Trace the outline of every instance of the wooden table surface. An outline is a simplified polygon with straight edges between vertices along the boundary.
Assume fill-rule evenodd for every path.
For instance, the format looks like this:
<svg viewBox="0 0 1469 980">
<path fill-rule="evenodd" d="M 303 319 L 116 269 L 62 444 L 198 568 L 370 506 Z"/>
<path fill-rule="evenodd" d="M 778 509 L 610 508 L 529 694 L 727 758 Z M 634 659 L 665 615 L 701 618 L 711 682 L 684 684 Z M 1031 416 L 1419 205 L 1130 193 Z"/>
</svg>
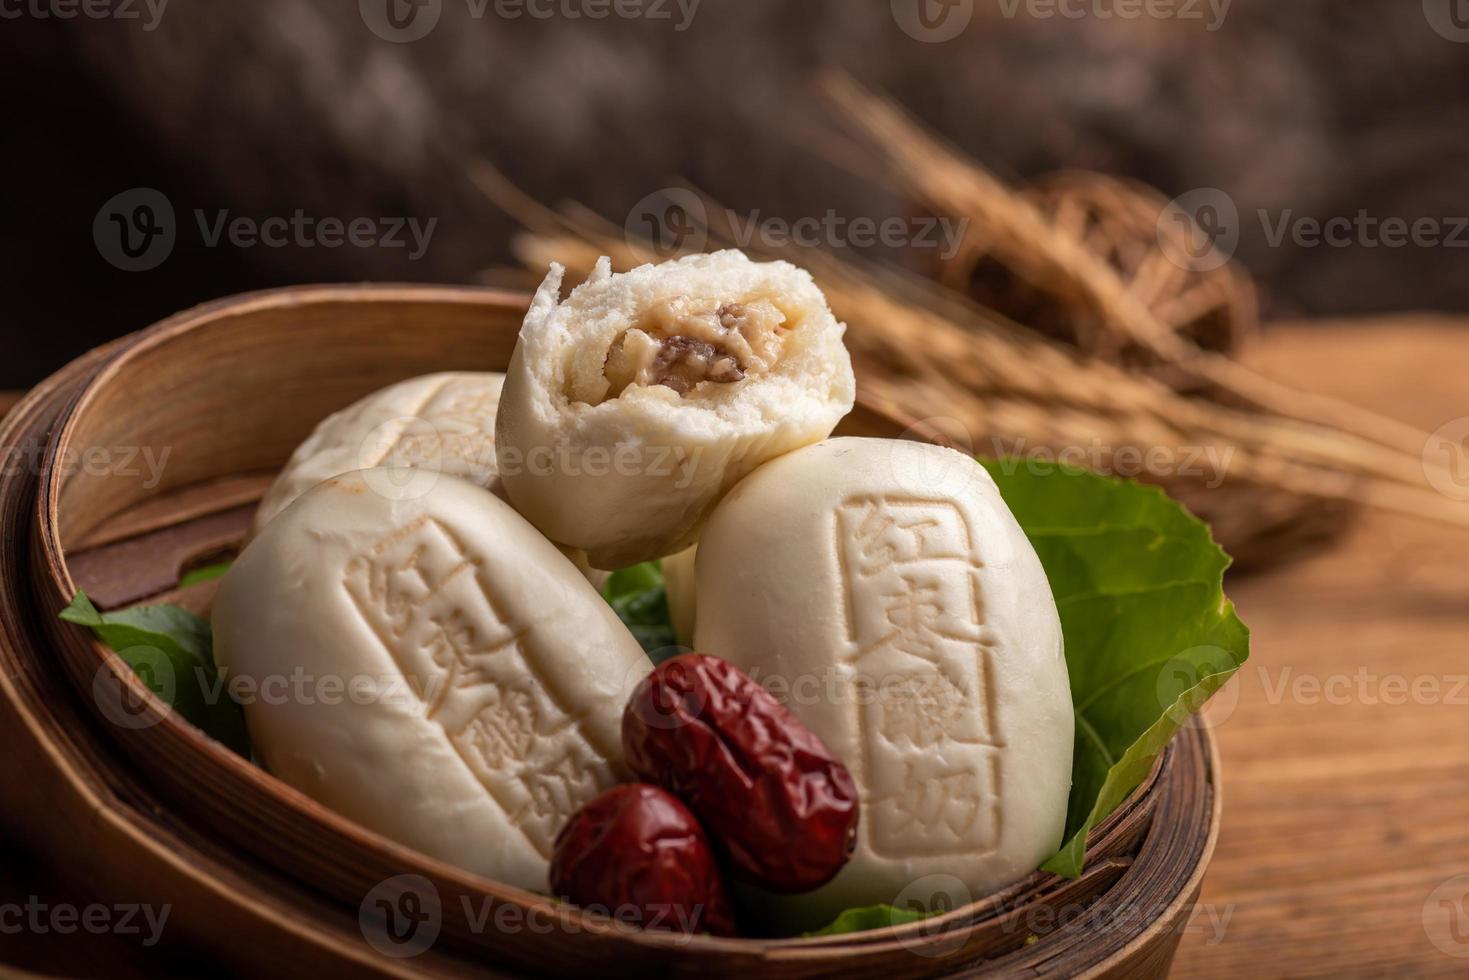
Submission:
<svg viewBox="0 0 1469 980">
<path fill-rule="evenodd" d="M 1254 634 L 1252 662 L 1213 708 L 1224 768 L 1225 816 L 1217 853 L 1175 967 L 1174 977 L 1469 976 L 1469 876 L 1469 837 L 1469 547 L 1469 533 L 1371 513 L 1330 549 L 1276 569 L 1231 581 L 1230 591 Z M 1263 370 L 1297 386 L 1337 394 L 1432 430 L 1469 413 L 1469 323 L 1402 318 L 1386 323 L 1274 327 L 1249 358 Z M 68 943 L 21 948 L 16 938 L 0 935 L 0 962 L 85 975 L 108 955 Z M 0 904 L 50 892 L 34 875 L 7 881 L 0 861 Z"/>
<path fill-rule="evenodd" d="M 1288 566 L 1231 582 L 1230 590 L 1253 633 L 1252 660 L 1237 679 L 1237 702 L 1215 708 L 1223 766 L 1224 825 L 1199 908 L 1176 962 L 1174 977 L 1469 976 L 1469 876 L 1469 845 L 1469 550 L 1469 533 L 1402 518 L 1370 513 L 1330 550 Z M 1339 395 L 1431 430 L 1469 415 L 1469 324 L 1424 318 L 1381 324 L 1329 325 L 1273 332 L 1252 359 L 1262 370 L 1299 387 Z M 1457 941 L 1449 926 L 1457 913 Z"/>
</svg>

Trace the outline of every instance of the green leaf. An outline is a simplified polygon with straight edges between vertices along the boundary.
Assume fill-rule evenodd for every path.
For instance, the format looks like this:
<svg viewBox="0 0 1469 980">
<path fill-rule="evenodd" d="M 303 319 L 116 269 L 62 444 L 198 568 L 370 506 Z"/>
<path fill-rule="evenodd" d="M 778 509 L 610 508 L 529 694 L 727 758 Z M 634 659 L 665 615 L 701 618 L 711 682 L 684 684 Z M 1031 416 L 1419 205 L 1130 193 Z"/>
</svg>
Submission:
<svg viewBox="0 0 1469 980">
<path fill-rule="evenodd" d="M 820 930 L 803 934 L 807 938 L 840 935 L 902 925 L 926 918 L 939 912 L 924 912 L 902 909 L 889 905 L 879 905 L 845 910 L 829 925 Z"/>
<path fill-rule="evenodd" d="M 656 664 L 676 654 L 679 650 L 672 625 L 661 568 L 657 562 L 647 562 L 613 572 L 602 586 L 602 594 Z"/>
<path fill-rule="evenodd" d="M 984 462 L 1040 557 L 1060 611 L 1076 717 L 1076 740 L 1065 844 L 1043 867 L 1066 877 L 1077 877 L 1084 867 L 1086 834 L 1115 810 L 1147 776 L 1155 760 L 1174 735 L 1248 659 L 1249 633 L 1222 592 L 1223 575 L 1230 561 L 1203 524 L 1158 489 L 1053 464 L 1003 459 Z"/>
<path fill-rule="evenodd" d="M 221 578 L 232 566 L 233 562 L 225 561 L 196 568 L 184 574 L 178 582 L 178 587 L 182 588 Z"/>
<path fill-rule="evenodd" d="M 208 621 L 175 605 L 144 606 L 104 613 L 99 612 L 83 591 L 79 591 L 71 604 L 60 612 L 60 619 L 90 628 L 100 641 L 118 654 L 156 695 L 192 724 L 241 755 L 249 756 L 249 743 L 242 712 L 219 677 L 213 659 L 212 630 Z"/>
</svg>

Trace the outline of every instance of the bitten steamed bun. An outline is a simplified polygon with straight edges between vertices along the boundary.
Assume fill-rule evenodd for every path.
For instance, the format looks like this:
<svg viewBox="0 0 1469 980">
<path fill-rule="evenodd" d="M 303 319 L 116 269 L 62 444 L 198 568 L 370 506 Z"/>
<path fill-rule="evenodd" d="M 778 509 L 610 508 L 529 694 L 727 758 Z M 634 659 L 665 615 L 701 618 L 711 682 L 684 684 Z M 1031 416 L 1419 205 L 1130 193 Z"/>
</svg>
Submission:
<svg viewBox="0 0 1469 980">
<path fill-rule="evenodd" d="M 709 512 L 736 482 L 768 460 L 825 438 L 854 404 L 855 382 L 843 332 L 809 274 L 785 262 L 755 263 L 737 251 L 723 251 L 612 274 L 609 259 L 601 259 L 590 279 L 561 300 L 562 267 L 555 265 L 534 299 L 508 369 L 497 423 L 500 475 L 512 504 L 554 542 L 585 550 L 595 568 L 616 568 L 674 553 L 692 544 Z"/>
</svg>

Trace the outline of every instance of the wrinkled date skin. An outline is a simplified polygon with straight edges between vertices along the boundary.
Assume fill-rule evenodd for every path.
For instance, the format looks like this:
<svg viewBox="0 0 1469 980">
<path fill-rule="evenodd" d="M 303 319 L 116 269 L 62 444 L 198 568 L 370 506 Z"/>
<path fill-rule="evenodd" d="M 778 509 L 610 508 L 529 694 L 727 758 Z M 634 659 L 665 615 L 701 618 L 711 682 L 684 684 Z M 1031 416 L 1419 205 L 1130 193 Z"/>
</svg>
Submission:
<svg viewBox="0 0 1469 980">
<path fill-rule="evenodd" d="M 655 786 L 634 784 L 616 787 L 585 805 L 573 816 L 556 838 L 549 874 L 552 894 L 578 905 L 646 928 L 689 933 L 704 931 L 719 936 L 737 936 L 731 900 L 705 832 L 694 815 L 677 798 Z"/>
<path fill-rule="evenodd" d="M 857 790 L 847 769 L 812 731 L 743 671 L 720 658 L 694 653 L 664 661 L 635 691 L 623 717 L 623 748 L 628 765 L 639 778 L 666 788 L 688 804 L 724 852 L 733 874 L 770 891 L 785 893 L 809 891 L 829 881 L 843 867 L 855 847 L 859 808 Z"/>
</svg>

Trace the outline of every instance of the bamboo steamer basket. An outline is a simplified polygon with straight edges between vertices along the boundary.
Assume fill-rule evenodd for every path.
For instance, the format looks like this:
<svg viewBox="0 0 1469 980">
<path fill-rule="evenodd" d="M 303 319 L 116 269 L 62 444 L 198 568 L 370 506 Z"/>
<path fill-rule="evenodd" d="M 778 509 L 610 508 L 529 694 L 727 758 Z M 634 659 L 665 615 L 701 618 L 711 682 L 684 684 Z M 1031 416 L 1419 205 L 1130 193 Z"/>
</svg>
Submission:
<svg viewBox="0 0 1469 980">
<path fill-rule="evenodd" d="M 326 286 L 284 289 L 226 299 L 190 310 L 81 358 L 36 389 L 0 426 L 9 465 L 0 488 L 0 661 L 0 775 L 8 789 L 0 829 L 98 896 L 174 906 L 164 950 L 192 970 L 207 964 L 300 977 L 328 970 L 366 975 L 584 975 L 649 971 L 688 976 L 927 976 L 974 970 L 989 975 L 1164 976 L 1188 921 L 1220 826 L 1218 765 L 1207 729 L 1187 727 L 1166 751 L 1146 783 L 1091 836 L 1088 870 L 1075 882 L 1038 872 L 1001 893 L 918 923 L 835 938 L 726 940 L 638 931 L 464 872 L 395 844 L 318 805 L 170 714 L 116 656 L 55 616 L 81 586 L 105 608 L 141 601 L 175 601 L 207 614 L 213 583 L 172 591 L 182 569 L 232 554 L 274 472 L 321 418 L 374 390 L 405 378 L 435 371 L 504 369 L 529 297 L 495 290 L 404 286 Z M 846 434 L 900 436 L 911 427 L 860 403 L 842 427 Z M 415 928 L 384 937 L 379 909 L 402 900 L 412 890 Z M 141 464 L 145 448 L 162 470 Z"/>
</svg>

